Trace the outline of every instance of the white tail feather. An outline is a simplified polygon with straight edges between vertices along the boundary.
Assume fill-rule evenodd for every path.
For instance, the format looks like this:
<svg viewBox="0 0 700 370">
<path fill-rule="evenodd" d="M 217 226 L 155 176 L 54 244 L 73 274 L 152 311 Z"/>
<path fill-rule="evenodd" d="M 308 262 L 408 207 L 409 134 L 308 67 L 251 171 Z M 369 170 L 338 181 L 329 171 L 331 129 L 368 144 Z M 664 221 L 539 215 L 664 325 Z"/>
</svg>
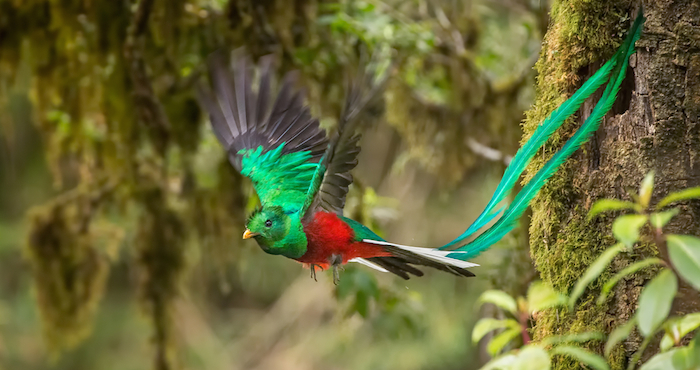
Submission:
<svg viewBox="0 0 700 370">
<path fill-rule="evenodd" d="M 367 239 L 363 239 L 362 242 L 372 244 L 392 246 L 414 253 L 431 260 L 461 268 L 466 268 L 480 266 L 477 264 L 448 257 L 446 255 L 457 253 L 465 253 L 467 252 L 455 251 L 445 251 L 436 249 L 408 246 L 381 241 Z"/>
<path fill-rule="evenodd" d="M 347 261 L 350 262 L 355 262 L 364 265 L 381 272 L 389 272 L 389 271 L 382 267 L 376 264 L 362 258 L 354 258 Z"/>
</svg>

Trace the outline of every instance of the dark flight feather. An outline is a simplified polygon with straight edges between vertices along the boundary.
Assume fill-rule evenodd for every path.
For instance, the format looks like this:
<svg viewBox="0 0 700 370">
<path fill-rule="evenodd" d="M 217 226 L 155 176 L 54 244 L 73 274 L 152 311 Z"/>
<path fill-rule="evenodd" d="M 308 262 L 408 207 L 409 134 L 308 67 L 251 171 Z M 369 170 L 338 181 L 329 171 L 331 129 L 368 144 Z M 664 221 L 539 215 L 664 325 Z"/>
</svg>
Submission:
<svg viewBox="0 0 700 370">
<path fill-rule="evenodd" d="M 344 207 L 347 193 L 353 178 L 350 172 L 358 163 L 357 157 L 360 151 L 359 142 L 362 136 L 356 132 L 358 122 L 361 121 L 360 114 L 383 87 L 389 75 L 388 69 L 378 80 L 376 76 L 378 61 L 370 63 L 361 63 L 361 67 L 356 78 L 351 80 L 347 87 L 345 104 L 336 131 L 331 138 L 318 171 L 326 171 L 320 174 L 316 180 L 316 184 L 312 184 L 312 191 L 313 201 L 308 209 L 307 216 L 321 209 L 341 215 Z"/>
<path fill-rule="evenodd" d="M 252 90 L 253 71 L 243 51 L 237 50 L 233 57 L 233 75 L 226 65 L 224 56 L 219 52 L 213 54 L 209 60 L 209 70 L 213 91 L 205 87 L 199 88 L 199 100 L 209 114 L 215 135 L 227 150 L 231 163 L 236 169 L 241 170 L 241 157 L 238 152 L 245 149 L 255 149 L 262 145 L 264 152 L 277 148 L 281 143 L 286 143 L 282 154 L 305 151 L 311 151 L 311 161 L 319 161 L 328 145 L 328 140 L 324 130 L 320 128 L 318 120 L 313 117 L 304 102 L 304 92 L 295 89 L 296 76 L 293 72 L 286 75 L 275 99 L 271 93 L 271 74 L 272 56 L 261 57 L 259 87 L 257 92 Z M 270 103 L 274 99 L 271 108 Z"/>
</svg>

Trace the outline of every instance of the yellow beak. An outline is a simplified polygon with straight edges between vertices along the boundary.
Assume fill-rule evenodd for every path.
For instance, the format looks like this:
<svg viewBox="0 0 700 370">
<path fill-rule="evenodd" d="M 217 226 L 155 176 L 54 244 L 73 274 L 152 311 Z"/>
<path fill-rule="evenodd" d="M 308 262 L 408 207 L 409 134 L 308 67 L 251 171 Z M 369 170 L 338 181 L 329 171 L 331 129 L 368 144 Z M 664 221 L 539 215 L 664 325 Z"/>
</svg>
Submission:
<svg viewBox="0 0 700 370">
<path fill-rule="evenodd" d="M 243 234 L 243 239 L 248 239 L 259 235 L 259 233 L 254 233 L 252 232 L 248 229 L 246 229 Z"/>
</svg>

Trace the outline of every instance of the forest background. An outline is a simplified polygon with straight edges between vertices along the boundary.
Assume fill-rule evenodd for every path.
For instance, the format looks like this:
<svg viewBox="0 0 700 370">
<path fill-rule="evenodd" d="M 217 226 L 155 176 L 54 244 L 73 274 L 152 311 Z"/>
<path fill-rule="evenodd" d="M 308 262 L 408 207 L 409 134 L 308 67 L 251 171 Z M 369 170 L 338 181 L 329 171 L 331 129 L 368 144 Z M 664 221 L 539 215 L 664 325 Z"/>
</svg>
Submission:
<svg viewBox="0 0 700 370">
<path fill-rule="evenodd" d="M 492 307 L 476 305 L 480 292 L 495 287 L 518 297 L 538 275 L 530 258 L 527 222 L 478 259 L 477 278 L 465 279 L 431 271 L 423 278 L 407 281 L 351 265 L 344 271 L 336 288 L 327 273 L 314 282 L 298 263 L 264 254 L 253 242 L 240 240 L 246 216 L 257 204 L 251 185 L 230 167 L 195 99 L 194 88 L 205 73 L 204 64 L 210 52 L 244 46 L 254 58 L 275 53 L 280 73 L 298 68 L 313 112 L 331 129 L 342 106 L 345 77 L 355 68 L 360 52 L 387 46 L 394 48 L 395 70 L 373 113 L 378 122 L 364 131 L 361 156 L 345 212 L 394 242 L 437 247 L 461 233 L 486 203 L 523 136 L 591 71 L 587 66 L 607 59 L 629 26 L 632 2 L 505 0 L 370 0 L 366 1 L 282 0 L 155 0 L 98 2 L 89 0 L 0 0 L 0 369 L 32 369 L 475 369 L 489 359 L 484 350 L 470 340 L 472 327 L 480 317 L 503 315 Z M 562 199 L 561 178 L 573 177 L 570 166 L 546 193 Z M 638 184 L 647 169 L 640 166 L 623 183 Z M 573 285 L 574 279 L 564 273 L 558 288 Z M 538 260 L 546 279 L 558 276 Z M 539 51 L 548 28 L 550 37 L 545 54 Z M 529 231 L 539 243 L 543 237 L 543 228 Z M 536 101 L 535 84 L 540 101 L 526 116 L 525 111 Z"/>
</svg>

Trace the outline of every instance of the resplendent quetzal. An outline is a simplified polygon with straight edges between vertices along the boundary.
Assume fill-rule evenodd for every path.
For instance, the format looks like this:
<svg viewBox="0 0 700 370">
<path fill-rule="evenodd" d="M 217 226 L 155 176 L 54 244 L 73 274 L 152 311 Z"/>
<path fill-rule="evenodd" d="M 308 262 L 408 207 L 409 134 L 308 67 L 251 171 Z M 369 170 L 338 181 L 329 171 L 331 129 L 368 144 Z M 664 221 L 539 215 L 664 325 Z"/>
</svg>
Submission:
<svg viewBox="0 0 700 370">
<path fill-rule="evenodd" d="M 252 87 L 252 72 L 245 57 L 234 58 L 233 77 L 220 58 L 211 58 L 210 71 L 213 93 L 204 88 L 200 92 L 200 100 L 209 113 L 214 132 L 227 151 L 230 162 L 242 174 L 250 178 L 261 201 L 261 207 L 248 218 L 243 239 L 254 238 L 265 252 L 291 258 L 309 267 L 315 279 L 315 268 L 334 268 L 334 282 L 338 280 L 338 267 L 348 262 L 357 262 L 383 272 L 391 272 L 405 279 L 424 274 L 414 266 L 427 266 L 462 276 L 475 276 L 466 269 L 477 265 L 466 261 L 488 248 L 513 229 L 529 203 L 560 165 L 590 137 L 614 102 L 627 69 L 629 56 L 634 53 L 634 43 L 639 37 L 644 19 L 641 10 L 628 35 L 615 54 L 566 101 L 550 114 L 518 151 L 508 166 L 492 198 L 479 216 L 463 234 L 441 248 L 420 248 L 387 242 L 363 225 L 342 215 L 346 195 L 352 178 L 349 172 L 356 166 L 360 135 L 356 133 L 357 116 L 383 83 L 376 83 L 374 73 L 366 73 L 349 87 L 344 108 L 335 133 L 329 139 L 304 102 L 304 94 L 294 89 L 294 78 L 289 75 L 284 79 L 276 96 L 271 93 L 270 74 L 271 59 L 266 57 L 261 60 L 259 86 L 256 92 Z M 507 206 L 495 208 L 506 198 L 536 152 L 563 122 L 579 108 L 583 101 L 607 82 L 603 94 L 588 118 L 558 152 L 536 173 Z M 493 224 L 471 241 L 466 240 L 494 220 Z"/>
</svg>

